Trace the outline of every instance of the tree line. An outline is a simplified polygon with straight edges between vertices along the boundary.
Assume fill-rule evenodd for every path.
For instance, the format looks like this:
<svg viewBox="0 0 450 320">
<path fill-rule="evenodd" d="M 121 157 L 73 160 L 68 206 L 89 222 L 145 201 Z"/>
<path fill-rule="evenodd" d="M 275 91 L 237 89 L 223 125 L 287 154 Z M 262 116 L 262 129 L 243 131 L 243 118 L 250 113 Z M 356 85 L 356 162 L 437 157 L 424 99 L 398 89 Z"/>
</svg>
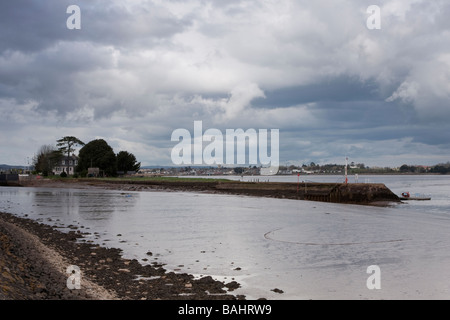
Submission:
<svg viewBox="0 0 450 320">
<path fill-rule="evenodd" d="M 429 167 L 424 168 L 423 166 L 415 166 L 413 165 L 409 166 L 405 164 L 400 167 L 399 171 L 403 173 L 434 173 L 445 174 L 450 173 L 450 162 L 445 163 L 447 164 L 439 164 Z"/>
<path fill-rule="evenodd" d="M 78 138 L 71 136 L 66 136 L 56 141 L 56 145 L 42 145 L 33 159 L 33 163 L 36 172 L 40 173 L 45 176 L 52 175 L 55 168 L 65 156 L 69 157 L 74 154 L 77 147 L 81 147 L 78 156 L 78 163 L 75 169 L 75 175 L 85 177 L 88 173 L 88 168 L 99 168 L 102 175 L 107 176 L 116 176 L 121 172 L 125 173 L 130 172 L 135 172 L 139 171 L 141 165 L 133 154 L 127 151 L 121 151 L 116 154 L 111 146 L 103 139 L 95 139 L 86 144 Z M 66 162 L 67 170 L 61 174 L 64 176 L 69 172 L 69 162 Z"/>
</svg>

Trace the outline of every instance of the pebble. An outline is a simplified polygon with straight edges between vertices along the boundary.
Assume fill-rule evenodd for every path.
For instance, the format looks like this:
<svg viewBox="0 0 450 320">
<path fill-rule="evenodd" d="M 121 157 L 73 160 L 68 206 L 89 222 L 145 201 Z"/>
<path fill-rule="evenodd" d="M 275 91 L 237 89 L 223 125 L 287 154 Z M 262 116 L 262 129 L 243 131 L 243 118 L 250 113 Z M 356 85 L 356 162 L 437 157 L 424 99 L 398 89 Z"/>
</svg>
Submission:
<svg viewBox="0 0 450 320">
<path fill-rule="evenodd" d="M 123 272 L 128 273 L 132 272 L 128 269 L 118 269 L 118 272 Z"/>
</svg>

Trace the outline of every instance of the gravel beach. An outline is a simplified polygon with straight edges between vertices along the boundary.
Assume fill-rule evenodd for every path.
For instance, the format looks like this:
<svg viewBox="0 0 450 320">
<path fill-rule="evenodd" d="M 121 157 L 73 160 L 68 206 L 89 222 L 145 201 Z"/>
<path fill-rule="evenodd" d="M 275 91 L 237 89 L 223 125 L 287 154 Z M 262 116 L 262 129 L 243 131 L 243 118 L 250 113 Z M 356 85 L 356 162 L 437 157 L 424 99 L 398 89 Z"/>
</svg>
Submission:
<svg viewBox="0 0 450 320">
<path fill-rule="evenodd" d="M 29 219 L 21 218 L 5 213 L 0 213 L 0 300 L 7 300 L 180 300 L 227 300 L 244 299 L 245 297 L 232 295 L 232 291 L 240 285 L 234 281 L 226 283 L 215 280 L 208 276 L 196 280 L 192 275 L 167 272 L 162 266 L 155 263 L 143 266 L 136 260 L 122 259 L 120 250 L 77 241 L 84 235 L 79 231 L 61 232 L 50 226 L 39 223 Z M 72 274 L 66 272 L 68 267 L 73 265 L 79 267 L 81 274 L 80 289 L 68 289 L 67 280 Z"/>
</svg>

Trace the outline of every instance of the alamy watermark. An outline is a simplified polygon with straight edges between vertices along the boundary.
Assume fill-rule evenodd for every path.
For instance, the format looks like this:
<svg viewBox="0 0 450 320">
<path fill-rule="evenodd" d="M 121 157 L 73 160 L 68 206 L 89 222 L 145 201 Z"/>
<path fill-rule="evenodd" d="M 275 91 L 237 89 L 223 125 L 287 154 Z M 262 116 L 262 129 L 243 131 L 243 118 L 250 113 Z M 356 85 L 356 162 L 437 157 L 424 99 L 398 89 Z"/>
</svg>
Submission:
<svg viewBox="0 0 450 320">
<path fill-rule="evenodd" d="M 66 272 L 66 273 L 70 275 L 67 280 L 66 285 L 68 289 L 72 290 L 76 289 L 77 290 L 81 289 L 81 271 L 79 267 L 75 265 L 71 265 L 67 267 Z"/>
<path fill-rule="evenodd" d="M 67 29 L 72 30 L 76 29 L 77 30 L 81 29 L 81 10 L 79 6 L 75 5 L 71 5 L 67 8 L 66 13 L 68 14 L 72 14 L 67 18 L 66 23 Z"/>
<path fill-rule="evenodd" d="M 366 25 L 369 30 L 377 30 L 381 29 L 381 10 L 379 6 L 375 5 L 371 5 L 367 8 L 366 12 L 370 15 L 366 21 Z"/>
<path fill-rule="evenodd" d="M 72 30 L 81 30 L 81 8 L 77 5 L 71 5 L 67 7 L 66 13 L 71 15 L 67 18 L 66 23 L 67 29 Z M 368 29 L 372 30 L 377 29 L 381 29 L 381 8 L 377 5 L 371 5 L 366 10 L 367 14 L 370 14 L 366 21 L 366 25 Z"/>
<path fill-rule="evenodd" d="M 369 290 L 372 290 L 377 289 L 377 290 L 381 289 L 381 270 L 379 266 L 375 265 L 372 265 L 368 267 L 366 273 L 371 274 L 368 278 L 366 282 L 366 285 Z"/>
<path fill-rule="evenodd" d="M 279 166 L 279 129 L 270 129 L 270 138 L 267 129 L 262 129 L 258 130 L 252 129 L 226 129 L 225 135 L 218 129 L 211 128 L 203 132 L 203 125 L 202 121 L 194 121 L 194 132 L 193 137 L 187 129 L 180 128 L 173 131 L 170 141 L 180 141 L 177 145 L 173 147 L 171 154 L 172 162 L 176 165 L 236 165 L 240 166 L 251 165 L 262 165 L 261 171 L 261 175 L 274 175 L 278 172 Z M 270 146 L 270 156 L 269 153 L 269 144 Z"/>
</svg>

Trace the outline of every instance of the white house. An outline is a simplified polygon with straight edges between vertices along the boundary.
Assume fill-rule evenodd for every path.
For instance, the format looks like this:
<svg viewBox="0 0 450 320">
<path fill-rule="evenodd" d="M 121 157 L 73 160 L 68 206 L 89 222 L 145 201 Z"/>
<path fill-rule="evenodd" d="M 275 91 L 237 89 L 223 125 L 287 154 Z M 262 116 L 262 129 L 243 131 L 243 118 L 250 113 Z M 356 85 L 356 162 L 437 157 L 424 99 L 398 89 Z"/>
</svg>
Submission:
<svg viewBox="0 0 450 320">
<path fill-rule="evenodd" d="M 78 164 L 78 157 L 74 155 L 73 155 L 69 157 L 68 156 L 64 156 L 61 158 L 53 169 L 53 173 L 56 175 L 60 175 L 62 172 L 66 172 L 68 176 L 69 175 L 73 175 L 75 173 L 75 169 Z"/>
</svg>

